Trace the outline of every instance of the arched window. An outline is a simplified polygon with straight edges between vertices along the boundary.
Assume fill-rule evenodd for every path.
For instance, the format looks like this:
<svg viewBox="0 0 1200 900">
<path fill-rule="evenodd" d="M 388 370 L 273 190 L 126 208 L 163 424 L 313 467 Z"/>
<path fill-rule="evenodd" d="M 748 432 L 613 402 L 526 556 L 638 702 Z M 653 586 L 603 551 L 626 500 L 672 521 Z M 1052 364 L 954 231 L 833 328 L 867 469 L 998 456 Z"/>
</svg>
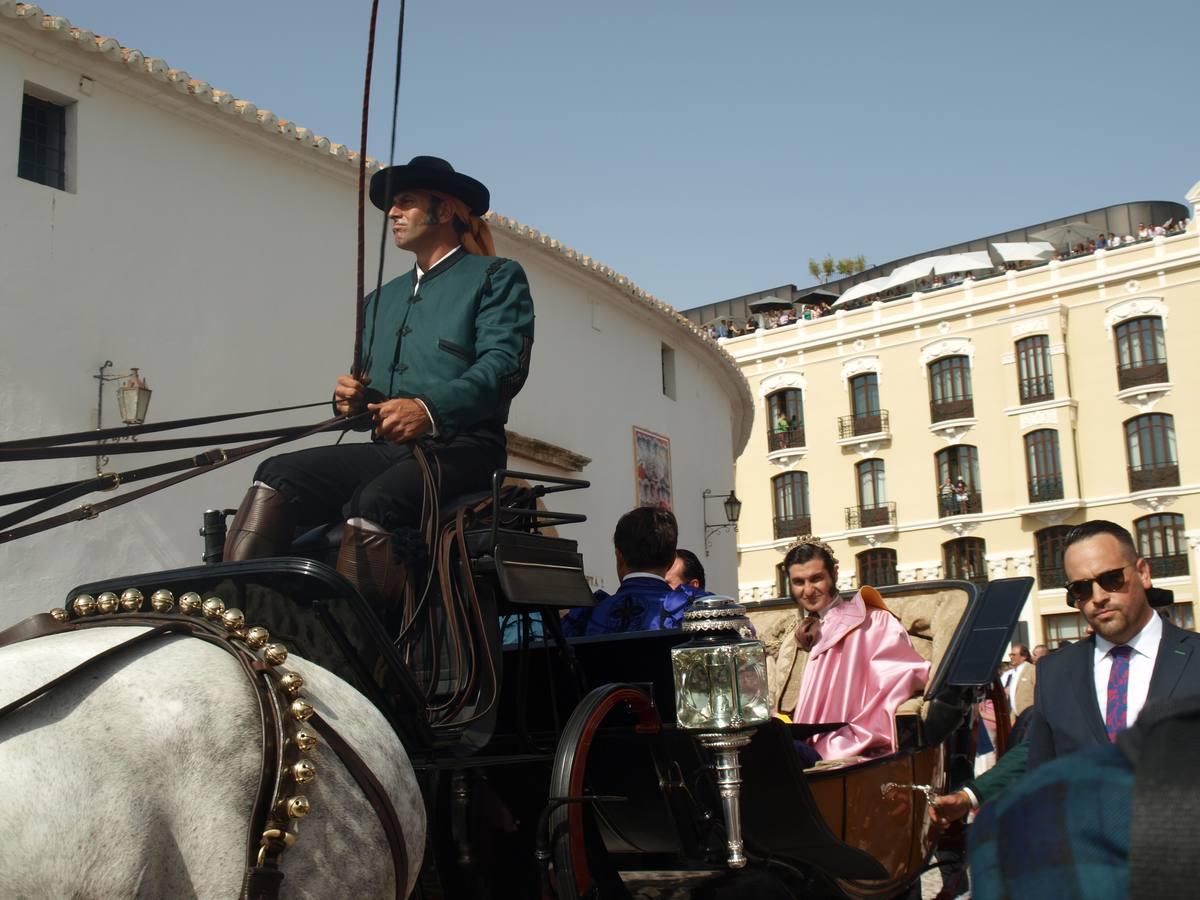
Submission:
<svg viewBox="0 0 1200 900">
<path fill-rule="evenodd" d="M 887 501 L 884 461 L 877 459 L 868 459 L 856 465 L 858 500 L 860 504 L 847 510 L 847 528 L 869 527 L 894 523 L 894 510 Z"/>
<path fill-rule="evenodd" d="M 839 436 L 843 438 L 854 436 L 879 433 L 883 428 L 879 396 L 878 374 L 873 371 L 853 376 L 849 381 L 849 388 L 852 413 L 848 430 L 843 423 Z"/>
<path fill-rule="evenodd" d="M 1067 580 L 1063 563 L 1064 542 L 1066 537 L 1072 530 L 1072 526 L 1051 526 L 1035 533 L 1037 576 L 1040 590 L 1056 589 L 1064 585 Z"/>
<path fill-rule="evenodd" d="M 986 547 L 984 539 L 974 538 L 962 538 L 943 543 L 943 556 L 945 576 L 949 579 L 960 580 L 981 584 L 987 582 Z"/>
<path fill-rule="evenodd" d="M 808 476 L 806 472 L 786 472 L 772 479 L 774 506 L 774 534 L 777 539 L 811 533 L 811 521 L 809 503 Z"/>
<path fill-rule="evenodd" d="M 859 553 L 856 557 L 858 584 L 879 587 L 896 584 L 899 582 L 897 571 L 897 555 L 893 549 L 885 548 L 874 548 Z"/>
<path fill-rule="evenodd" d="M 1030 503 L 1061 499 L 1064 495 L 1058 436 L 1057 431 L 1052 429 L 1040 429 L 1024 435 L 1024 443 L 1027 473 L 1028 498 Z"/>
<path fill-rule="evenodd" d="M 1157 316 L 1146 316 L 1123 321 L 1116 325 L 1114 331 L 1118 365 L 1118 384 L 1121 389 L 1168 381 L 1166 346 L 1162 319 Z"/>
<path fill-rule="evenodd" d="M 1016 358 L 1019 382 L 1019 391 L 1020 403 L 1024 404 L 1053 399 L 1054 393 L 1049 339 L 1048 335 L 1035 335 L 1016 341 Z"/>
<path fill-rule="evenodd" d="M 1134 525 L 1139 554 L 1149 562 L 1152 576 L 1158 578 L 1188 575 L 1189 571 L 1188 551 L 1183 515 L 1162 513 L 1148 516 L 1135 520 Z"/>
<path fill-rule="evenodd" d="M 1136 491 L 1179 484 L 1179 478 L 1173 417 L 1167 414 L 1153 413 L 1131 418 L 1125 425 L 1130 491 Z"/>
<path fill-rule="evenodd" d="M 973 398 L 969 357 L 960 355 L 945 357 L 934 361 L 928 365 L 929 381 L 931 421 L 936 422 L 950 419 L 969 418 L 973 416 Z"/>
<path fill-rule="evenodd" d="M 767 399 L 769 451 L 805 446 L 803 400 L 802 391 L 797 389 L 785 389 L 770 394 Z"/>
<path fill-rule="evenodd" d="M 937 497 L 940 517 L 981 512 L 981 489 L 977 448 L 969 445 L 957 445 L 938 451 L 935 455 L 935 475 L 937 482 Z"/>
</svg>

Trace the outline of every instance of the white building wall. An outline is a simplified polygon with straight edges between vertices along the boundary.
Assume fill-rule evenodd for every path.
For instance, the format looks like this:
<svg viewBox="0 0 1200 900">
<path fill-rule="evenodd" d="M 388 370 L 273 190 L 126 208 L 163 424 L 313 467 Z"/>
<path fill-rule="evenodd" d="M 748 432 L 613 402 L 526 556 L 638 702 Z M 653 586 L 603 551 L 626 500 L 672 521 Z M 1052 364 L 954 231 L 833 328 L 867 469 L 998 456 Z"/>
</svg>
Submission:
<svg viewBox="0 0 1200 900">
<path fill-rule="evenodd" d="M 118 373 L 138 365 L 154 391 L 149 421 L 323 400 L 351 358 L 354 310 L 355 169 L 314 150 L 303 150 L 93 54 L 88 54 L 0 22 L 0 441 L 94 427 L 97 369 L 108 358 Z M 593 458 L 581 476 L 594 482 L 591 490 L 561 505 L 589 514 L 590 522 L 563 530 L 580 542 L 590 574 L 610 591 L 615 585 L 610 536 L 617 516 L 634 505 L 632 425 L 671 437 L 675 502 L 682 544 L 703 553 L 701 491 L 732 487 L 733 421 L 741 399 L 732 382 L 718 373 L 713 352 L 699 347 L 676 325 L 563 256 L 497 228 L 498 252 L 519 259 L 529 272 L 538 316 L 531 380 L 515 404 L 510 428 Z M 100 516 L 0 547 L 0 626 L 62 602 L 70 586 L 96 578 L 199 563 L 202 546 L 197 531 L 204 508 L 235 506 L 259 461 L 253 458 Z M 16 178 L 22 92 L 27 82 L 73 101 L 74 158 L 67 193 Z M 0 493 L 86 477 L 94 473 L 93 459 L 0 464 Z M 737 589 L 732 536 L 721 533 L 708 560 L 715 590 Z M 329 413 L 325 408 L 221 426 L 223 431 L 317 421 Z M 678 400 L 661 396 L 660 344 L 676 349 Z M 120 471 L 183 455 L 175 453 L 114 457 L 108 469 Z M 393 248 L 387 256 L 389 277 L 406 269 L 411 258 Z M 114 385 L 106 387 L 105 425 L 117 425 Z"/>
</svg>

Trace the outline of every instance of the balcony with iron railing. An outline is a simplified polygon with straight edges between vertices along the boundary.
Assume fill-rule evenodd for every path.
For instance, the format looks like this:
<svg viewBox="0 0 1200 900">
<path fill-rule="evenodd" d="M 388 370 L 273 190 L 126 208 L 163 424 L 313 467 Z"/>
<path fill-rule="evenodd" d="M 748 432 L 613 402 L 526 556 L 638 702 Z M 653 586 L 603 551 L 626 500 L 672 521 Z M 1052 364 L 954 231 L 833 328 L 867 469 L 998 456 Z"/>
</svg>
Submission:
<svg viewBox="0 0 1200 900">
<path fill-rule="evenodd" d="M 1163 487 L 1176 486 L 1180 485 L 1178 465 L 1174 463 L 1153 463 L 1128 467 L 1129 487 L 1131 492 L 1156 489 Z"/>
<path fill-rule="evenodd" d="M 812 533 L 810 514 L 784 517 L 775 516 L 774 521 L 774 532 L 775 540 L 803 535 Z"/>
<path fill-rule="evenodd" d="M 882 526 L 895 525 L 897 521 L 895 501 L 880 504 L 853 506 L 845 509 L 845 519 L 847 529 L 869 528 Z"/>
<path fill-rule="evenodd" d="M 1182 552 L 1181 554 L 1163 555 L 1151 557 L 1146 557 L 1152 578 L 1165 578 L 1189 575 L 1189 565 L 1188 554 Z"/>
<path fill-rule="evenodd" d="M 1040 590 L 1051 590 L 1061 588 L 1066 582 L 1066 578 L 1065 569 L 1061 566 L 1054 567 L 1038 568 L 1037 573 L 1038 586 Z"/>
<path fill-rule="evenodd" d="M 974 417 L 973 398 L 953 399 L 955 400 L 930 401 L 930 412 L 931 422 L 938 422 L 950 420 L 972 418 Z"/>
<path fill-rule="evenodd" d="M 1051 375 L 1046 375 L 1019 379 L 1020 404 L 1027 404 L 1054 399 L 1054 390 L 1053 379 Z"/>
<path fill-rule="evenodd" d="M 1169 381 L 1168 367 L 1165 359 L 1118 365 L 1118 385 L 1121 390 L 1153 384 L 1163 384 Z"/>
<path fill-rule="evenodd" d="M 846 439 L 856 437 L 887 433 L 889 429 L 888 410 L 879 410 L 871 413 L 861 413 L 838 417 L 839 439 Z"/>
<path fill-rule="evenodd" d="M 768 437 L 769 452 L 794 448 L 802 448 L 806 446 L 804 426 L 800 425 L 789 429 L 772 431 Z"/>
<path fill-rule="evenodd" d="M 1062 474 L 1030 478 L 1027 482 L 1029 503 L 1037 503 L 1064 499 L 1064 488 Z"/>
<path fill-rule="evenodd" d="M 937 496 L 939 513 L 940 518 L 961 515 L 973 514 L 982 512 L 982 496 L 980 491 L 970 490 L 963 493 L 957 491 L 945 492 L 939 491 Z"/>
</svg>

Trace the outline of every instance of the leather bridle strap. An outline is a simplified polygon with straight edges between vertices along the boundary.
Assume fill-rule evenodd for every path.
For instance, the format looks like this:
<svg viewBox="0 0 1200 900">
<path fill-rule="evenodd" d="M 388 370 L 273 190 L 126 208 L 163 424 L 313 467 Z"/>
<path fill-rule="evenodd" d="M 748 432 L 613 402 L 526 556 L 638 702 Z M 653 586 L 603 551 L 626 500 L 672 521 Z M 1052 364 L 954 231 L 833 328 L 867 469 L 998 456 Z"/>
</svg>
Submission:
<svg viewBox="0 0 1200 900">
<path fill-rule="evenodd" d="M 363 794 L 374 810 L 383 828 L 391 852 L 395 875 L 395 895 L 398 900 L 402 900 L 406 895 L 409 867 L 407 851 L 403 838 L 403 830 L 397 814 L 385 788 L 355 750 L 318 714 L 314 713 L 308 721 L 336 754 L 355 780 Z"/>
</svg>

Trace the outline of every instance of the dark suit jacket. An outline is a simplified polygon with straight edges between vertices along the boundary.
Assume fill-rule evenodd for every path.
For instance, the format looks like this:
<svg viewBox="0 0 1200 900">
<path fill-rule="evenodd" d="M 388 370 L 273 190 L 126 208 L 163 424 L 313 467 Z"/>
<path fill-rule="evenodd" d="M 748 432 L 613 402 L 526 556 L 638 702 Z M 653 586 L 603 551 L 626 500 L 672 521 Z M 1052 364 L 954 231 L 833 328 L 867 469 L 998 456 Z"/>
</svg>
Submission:
<svg viewBox="0 0 1200 900">
<path fill-rule="evenodd" d="M 1052 759 L 1090 747 L 1109 744 L 1103 715 L 1097 703 L 1094 675 L 1095 637 L 1089 637 L 1045 656 L 1039 663 L 1035 695 L 1035 712 L 1031 728 L 1028 766 L 1029 771 Z M 1147 701 L 1200 694 L 1200 653 L 1195 652 L 1200 646 L 1200 636 L 1164 621 L 1162 638 L 1152 675 Z"/>
</svg>

